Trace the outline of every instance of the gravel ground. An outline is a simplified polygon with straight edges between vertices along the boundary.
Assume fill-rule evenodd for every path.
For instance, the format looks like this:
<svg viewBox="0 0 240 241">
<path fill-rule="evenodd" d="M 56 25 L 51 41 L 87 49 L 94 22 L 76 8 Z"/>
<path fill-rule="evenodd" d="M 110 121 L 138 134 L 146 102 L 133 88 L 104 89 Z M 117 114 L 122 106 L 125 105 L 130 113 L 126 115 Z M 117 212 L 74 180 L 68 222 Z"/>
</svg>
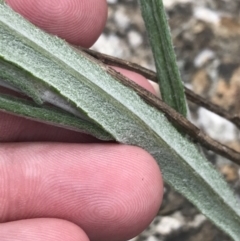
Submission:
<svg viewBox="0 0 240 241">
<path fill-rule="evenodd" d="M 220 105 L 231 113 L 240 114 L 240 40 L 240 0 L 164 0 L 168 15 L 179 66 L 185 85 L 208 100 Z M 133 0 L 108 0 L 109 6 L 109 19 L 104 32 L 93 47 L 97 51 L 105 53 L 137 63 L 154 71 L 154 64 L 137 1 Z M 141 234 L 132 240 L 138 241 L 142 240 L 155 241 L 226 241 L 231 240 L 215 227 L 186 200 L 166 185 L 163 204 L 159 214 L 148 228 Z M 190 103 L 190 107 L 194 123 L 214 138 L 240 151 L 240 132 L 227 121 L 204 109 Z M 209 159 L 224 176 L 240 198 L 240 171 L 238 167 L 225 159 L 213 153 L 205 151 Z"/>
</svg>

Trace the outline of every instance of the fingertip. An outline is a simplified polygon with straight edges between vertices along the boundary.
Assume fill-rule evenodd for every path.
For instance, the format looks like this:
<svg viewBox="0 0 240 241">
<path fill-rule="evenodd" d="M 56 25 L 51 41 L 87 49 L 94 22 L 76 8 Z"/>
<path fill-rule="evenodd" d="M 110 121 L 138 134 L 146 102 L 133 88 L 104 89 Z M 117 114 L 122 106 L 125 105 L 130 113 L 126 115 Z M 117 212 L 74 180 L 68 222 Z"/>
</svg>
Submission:
<svg viewBox="0 0 240 241">
<path fill-rule="evenodd" d="M 128 205 L 128 209 L 126 209 L 125 218 L 126 216 L 125 230 L 127 230 L 126 227 L 128 227 L 129 233 L 124 239 L 129 239 L 134 237 L 143 231 L 151 222 L 159 211 L 160 206 L 162 202 L 163 194 L 163 181 L 162 177 L 161 172 L 158 165 L 154 159 L 149 153 L 142 149 L 138 147 L 128 147 L 129 149 L 128 153 L 131 160 L 129 164 L 129 172 L 134 174 L 131 179 L 131 183 L 127 182 L 121 185 L 132 186 L 133 188 L 132 193 L 127 193 L 129 199 L 126 198 L 126 205 Z"/>
<path fill-rule="evenodd" d="M 145 229 L 158 212 L 162 200 L 163 190 L 163 183 L 160 170 L 153 157 L 141 148 L 117 144 L 93 144 L 89 145 L 83 144 L 36 144 L 22 144 L 4 145 L 0 150 L 3 159 L 1 175 L 3 182 L 1 194 L 4 198 L 0 211 L 1 222 L 14 220 L 41 217 L 48 217 L 65 219 L 77 224 L 83 229 L 91 240 L 109 240 L 122 241 L 127 240 L 135 236 Z"/>
<path fill-rule="evenodd" d="M 17 241 L 21 240 L 28 241 L 43 241 L 41 240 L 48 241 L 53 241 L 51 240 L 60 241 L 89 241 L 87 236 L 82 229 L 81 229 L 76 225 L 70 222 L 64 220 L 56 219 L 44 218 L 39 219 L 29 219 L 16 221 L 0 224 L 0 240 Z"/>
<path fill-rule="evenodd" d="M 132 80 L 136 83 L 140 85 L 142 87 L 146 89 L 150 92 L 154 94 L 156 94 L 155 88 L 153 87 L 145 77 L 135 72 L 118 67 L 112 66 L 111 67 L 125 76 Z"/>
<path fill-rule="evenodd" d="M 14 10 L 22 15 L 32 23 L 50 33 L 59 36 L 72 44 L 79 45 L 83 47 L 90 47 L 97 39 L 101 33 L 105 25 L 107 18 L 107 5 L 106 0 L 81 0 L 83 1 L 75 0 L 51 0 L 53 1 L 45 0 L 38 1 L 32 0 L 6 0 L 6 3 L 10 5 Z"/>
<path fill-rule="evenodd" d="M 129 180 L 121 180 L 125 194 L 125 204 L 127 207 L 122 214 L 122 227 L 118 224 L 122 229 L 122 231 L 126 236 L 122 238 L 129 239 L 134 237 L 143 231 L 151 222 L 159 211 L 160 206 L 162 202 L 163 194 L 163 182 L 161 172 L 158 165 L 154 159 L 149 153 L 142 149 L 138 147 L 129 146 L 125 146 L 128 157 L 126 161 L 128 166 L 126 167 L 130 176 Z"/>
<path fill-rule="evenodd" d="M 92 240 L 102 240 L 113 239 L 116 241 L 122 241 L 130 239 L 134 237 L 140 233 L 149 225 L 156 215 L 161 205 L 163 194 L 163 182 L 161 173 L 159 167 L 153 157 L 146 151 L 138 147 L 122 145 L 112 145 L 108 147 L 108 161 L 106 162 L 100 157 L 96 169 L 100 173 L 105 172 L 104 183 L 96 172 L 94 176 L 96 183 L 102 183 L 98 195 L 98 201 L 92 198 L 85 210 L 88 210 L 85 216 L 87 217 L 89 223 L 83 228 Z M 95 223 L 95 233 L 91 229 L 92 223 Z"/>
</svg>

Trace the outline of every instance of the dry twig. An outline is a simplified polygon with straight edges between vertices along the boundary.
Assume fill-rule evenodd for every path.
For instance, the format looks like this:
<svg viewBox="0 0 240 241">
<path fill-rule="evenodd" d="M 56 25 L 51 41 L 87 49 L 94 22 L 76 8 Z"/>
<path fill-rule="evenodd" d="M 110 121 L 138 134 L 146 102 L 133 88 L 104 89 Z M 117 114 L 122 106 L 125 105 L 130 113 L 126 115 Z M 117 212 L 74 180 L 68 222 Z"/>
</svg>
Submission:
<svg viewBox="0 0 240 241">
<path fill-rule="evenodd" d="M 239 165 L 240 165 L 240 153 L 227 146 L 220 143 L 213 139 L 202 131 L 188 120 L 180 114 L 170 107 L 160 99 L 134 82 L 127 78 L 110 67 L 106 66 L 107 72 L 117 78 L 122 84 L 131 88 L 142 98 L 149 104 L 154 107 L 165 113 L 166 117 L 175 125 L 181 129 L 193 139 L 193 141 L 198 142 L 207 149 L 225 157 Z M 143 75 L 147 78 L 156 81 L 156 75 L 154 72 L 144 68 L 136 64 L 132 63 L 106 55 L 90 50 L 83 50 L 90 55 L 104 63 L 125 68 L 136 72 Z M 200 104 L 204 107 L 222 116 L 236 124 L 240 128 L 240 117 L 232 117 L 227 113 L 219 107 L 214 105 L 207 102 L 201 97 L 186 88 L 185 90 L 188 98 L 195 103 Z"/>
<path fill-rule="evenodd" d="M 135 72 L 138 73 L 155 82 L 157 82 L 157 77 L 155 72 L 141 66 L 137 64 L 117 58 L 88 49 L 83 49 L 83 52 L 84 51 L 92 56 L 97 59 L 106 64 L 124 68 Z M 238 127 L 240 130 L 240 116 L 238 115 L 232 115 L 227 112 L 227 111 L 216 105 L 212 103 L 211 103 L 199 95 L 195 94 L 194 92 L 189 89 L 185 87 L 185 93 L 188 100 L 209 110 L 228 120 Z"/>
</svg>

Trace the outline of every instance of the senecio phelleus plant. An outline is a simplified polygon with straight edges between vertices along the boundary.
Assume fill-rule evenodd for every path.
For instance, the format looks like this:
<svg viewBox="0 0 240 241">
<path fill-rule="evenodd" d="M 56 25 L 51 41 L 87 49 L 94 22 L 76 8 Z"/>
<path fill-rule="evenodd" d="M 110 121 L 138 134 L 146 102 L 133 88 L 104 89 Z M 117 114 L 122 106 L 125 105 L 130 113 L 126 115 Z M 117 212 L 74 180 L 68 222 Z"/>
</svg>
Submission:
<svg viewBox="0 0 240 241">
<path fill-rule="evenodd" d="M 86 132 L 102 140 L 114 140 L 120 143 L 139 146 L 149 152 L 160 165 L 164 180 L 189 200 L 206 216 L 216 225 L 236 241 L 240 241 L 240 203 L 221 176 L 199 151 L 195 144 L 191 142 L 184 130 L 172 124 L 163 113 L 145 101 L 135 90 L 134 84 L 107 66 L 82 51 L 77 51 L 62 39 L 48 34 L 34 26 L 0 0 L 0 83 L 6 87 L 23 93 L 31 98 L 31 100 L 22 99 L 8 95 L 0 94 L 0 109 L 15 114 L 71 129 Z M 140 0 L 139 2 L 153 52 L 162 98 L 165 103 L 183 116 L 187 116 L 187 106 L 183 86 L 176 63 L 176 59 L 171 40 L 169 28 L 162 0 Z M 52 108 L 43 103 L 50 103 L 58 108 Z M 144 93 L 148 96 L 152 97 L 151 93 Z"/>
</svg>

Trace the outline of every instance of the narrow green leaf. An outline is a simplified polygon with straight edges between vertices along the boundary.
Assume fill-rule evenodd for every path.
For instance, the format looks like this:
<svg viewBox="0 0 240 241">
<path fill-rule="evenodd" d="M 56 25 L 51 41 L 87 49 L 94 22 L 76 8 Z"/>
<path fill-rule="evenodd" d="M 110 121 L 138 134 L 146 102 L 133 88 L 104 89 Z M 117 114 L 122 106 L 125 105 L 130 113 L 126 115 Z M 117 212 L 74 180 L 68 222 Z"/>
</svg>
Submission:
<svg viewBox="0 0 240 241">
<path fill-rule="evenodd" d="M 38 80 L 40 85 L 48 85 L 52 92 L 70 103 L 92 120 L 98 123 L 105 131 L 109 133 L 118 141 L 122 143 L 140 146 L 149 152 L 157 161 L 161 168 L 165 180 L 194 204 L 219 227 L 231 236 L 236 241 L 240 241 L 240 206 L 239 201 L 219 174 L 205 158 L 201 156 L 194 144 L 180 134 L 159 111 L 145 103 L 134 91 L 121 84 L 112 76 L 107 73 L 105 66 L 82 53 L 78 54 L 66 43 L 58 38 L 46 34 L 29 23 L 5 5 L 0 3 L 0 56 L 7 61 L 13 63 L 28 72 Z"/>
<path fill-rule="evenodd" d="M 31 74 L 4 60 L 0 56 L 0 87 L 1 85 L 22 93 L 32 98 L 36 104 L 35 104 L 30 101 L 23 100 L 18 98 L 10 98 L 10 96 L 0 94 L 0 109 L 33 119 L 54 125 L 90 134 L 101 140 L 113 140 L 112 136 L 101 128 L 93 121 L 85 116 L 83 112 L 73 107 L 71 104 L 48 89 L 49 86 L 45 85 Z M 45 106 L 41 107 L 38 105 L 46 103 L 50 103 L 67 111 L 66 112 Z M 69 112 L 76 116 L 70 115 Z"/>
<path fill-rule="evenodd" d="M 187 113 L 187 109 L 183 83 L 182 83 L 176 60 L 175 54 L 173 48 L 169 27 L 166 16 L 162 0 L 139 0 L 143 17 L 148 35 L 154 58 L 157 72 L 157 76 L 163 101 L 180 113 L 186 117 Z"/>
<path fill-rule="evenodd" d="M 89 134 L 101 140 L 110 141 L 108 140 L 113 140 L 113 137 L 105 131 L 98 126 L 81 119 L 69 113 L 52 107 L 46 106 L 41 107 L 35 104 L 31 101 L 9 96 L 8 95 L 0 94 L 0 109 L 4 111 L 8 112 L 31 119 L 46 123 L 57 126 L 76 131 Z"/>
</svg>

